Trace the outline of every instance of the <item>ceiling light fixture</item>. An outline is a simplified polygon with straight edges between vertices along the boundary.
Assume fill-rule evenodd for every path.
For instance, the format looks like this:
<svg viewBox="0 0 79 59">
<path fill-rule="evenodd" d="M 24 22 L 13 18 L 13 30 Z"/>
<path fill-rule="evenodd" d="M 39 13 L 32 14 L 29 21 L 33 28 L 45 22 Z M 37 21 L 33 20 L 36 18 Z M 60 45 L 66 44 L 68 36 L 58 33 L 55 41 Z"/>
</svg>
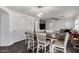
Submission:
<svg viewBox="0 0 79 59">
<path fill-rule="evenodd" d="M 40 12 L 36 15 L 40 18 L 41 18 L 42 14 L 42 12 Z"/>
<path fill-rule="evenodd" d="M 37 15 L 40 19 L 42 15 L 42 8 L 44 8 L 44 6 L 35 6 L 40 9 L 38 9 L 39 13 L 38 11 Z"/>
<path fill-rule="evenodd" d="M 39 8 L 43 8 L 45 6 L 36 6 Z"/>
</svg>

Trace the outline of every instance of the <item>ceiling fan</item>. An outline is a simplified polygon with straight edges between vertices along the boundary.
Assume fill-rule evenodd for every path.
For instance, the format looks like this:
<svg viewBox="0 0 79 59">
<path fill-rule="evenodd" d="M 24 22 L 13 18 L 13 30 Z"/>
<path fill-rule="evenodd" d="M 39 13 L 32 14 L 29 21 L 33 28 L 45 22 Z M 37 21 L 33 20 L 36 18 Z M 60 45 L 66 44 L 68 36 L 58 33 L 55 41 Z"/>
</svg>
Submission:
<svg viewBox="0 0 79 59">
<path fill-rule="evenodd" d="M 55 20 L 60 20 L 57 18 L 53 17 L 50 19 Z"/>
</svg>

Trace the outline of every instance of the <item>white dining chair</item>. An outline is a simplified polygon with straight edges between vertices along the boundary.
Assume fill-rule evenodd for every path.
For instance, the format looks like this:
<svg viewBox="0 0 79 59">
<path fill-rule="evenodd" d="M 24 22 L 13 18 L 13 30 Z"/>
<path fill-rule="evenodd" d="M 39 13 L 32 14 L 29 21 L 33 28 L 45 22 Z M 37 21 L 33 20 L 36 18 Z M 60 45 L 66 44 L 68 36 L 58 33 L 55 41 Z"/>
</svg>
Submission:
<svg viewBox="0 0 79 59">
<path fill-rule="evenodd" d="M 34 54 L 34 48 L 35 50 L 34 43 L 34 34 L 33 33 L 29 33 L 28 37 L 28 41 L 27 50 L 28 52 L 29 49 L 33 51 Z"/>
<path fill-rule="evenodd" d="M 50 43 L 46 41 L 46 33 L 38 33 L 36 34 L 37 36 L 37 52 L 38 54 L 41 49 L 45 52 L 43 53 L 46 53 L 46 47 L 49 45 L 50 45 Z M 50 50 L 47 51 L 48 53 L 49 51 Z"/>
<path fill-rule="evenodd" d="M 58 40 L 53 43 L 52 48 L 52 53 L 56 52 L 56 50 L 62 51 L 62 52 L 66 53 L 68 51 L 66 49 L 68 40 L 69 38 L 69 34 L 70 33 L 66 32 L 64 42 L 58 41 Z"/>
<path fill-rule="evenodd" d="M 25 34 L 25 45 L 27 45 L 28 41 L 29 34 L 27 34 L 29 33 Z"/>
</svg>

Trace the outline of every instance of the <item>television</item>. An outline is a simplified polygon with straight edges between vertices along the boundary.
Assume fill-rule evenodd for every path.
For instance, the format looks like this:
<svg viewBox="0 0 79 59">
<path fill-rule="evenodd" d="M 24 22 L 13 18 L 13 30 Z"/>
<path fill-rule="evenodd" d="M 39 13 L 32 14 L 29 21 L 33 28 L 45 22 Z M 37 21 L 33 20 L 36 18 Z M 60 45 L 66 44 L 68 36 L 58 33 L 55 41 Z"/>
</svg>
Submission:
<svg viewBox="0 0 79 59">
<path fill-rule="evenodd" d="M 45 23 L 40 23 L 40 30 L 45 30 Z"/>
</svg>

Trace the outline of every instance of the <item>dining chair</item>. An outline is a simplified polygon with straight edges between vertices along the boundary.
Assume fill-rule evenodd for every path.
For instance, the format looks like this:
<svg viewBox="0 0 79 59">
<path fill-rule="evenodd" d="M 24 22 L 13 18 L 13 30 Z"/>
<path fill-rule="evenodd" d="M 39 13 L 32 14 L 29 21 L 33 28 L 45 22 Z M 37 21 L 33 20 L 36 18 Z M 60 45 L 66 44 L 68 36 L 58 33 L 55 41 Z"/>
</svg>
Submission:
<svg viewBox="0 0 79 59">
<path fill-rule="evenodd" d="M 45 52 L 43 53 L 49 52 L 49 50 L 47 51 L 46 47 L 50 45 L 50 43 L 46 41 L 46 33 L 39 33 L 35 34 L 37 35 L 37 53 L 41 52 L 39 51 L 41 50 Z"/>
<path fill-rule="evenodd" d="M 67 31 L 65 34 L 64 42 L 60 41 L 58 41 L 58 40 L 53 43 L 52 47 L 52 51 L 53 53 L 57 51 L 56 50 L 62 51 L 62 52 L 66 53 L 68 51 L 66 49 L 68 40 L 69 38 L 69 33 Z"/>
<path fill-rule="evenodd" d="M 28 41 L 29 34 L 27 32 L 25 35 L 25 45 L 27 45 Z"/>
<path fill-rule="evenodd" d="M 29 33 L 28 37 L 28 41 L 27 50 L 28 52 L 29 49 L 33 51 L 34 54 L 34 48 L 35 50 L 34 43 L 34 34 L 33 33 Z"/>
</svg>

